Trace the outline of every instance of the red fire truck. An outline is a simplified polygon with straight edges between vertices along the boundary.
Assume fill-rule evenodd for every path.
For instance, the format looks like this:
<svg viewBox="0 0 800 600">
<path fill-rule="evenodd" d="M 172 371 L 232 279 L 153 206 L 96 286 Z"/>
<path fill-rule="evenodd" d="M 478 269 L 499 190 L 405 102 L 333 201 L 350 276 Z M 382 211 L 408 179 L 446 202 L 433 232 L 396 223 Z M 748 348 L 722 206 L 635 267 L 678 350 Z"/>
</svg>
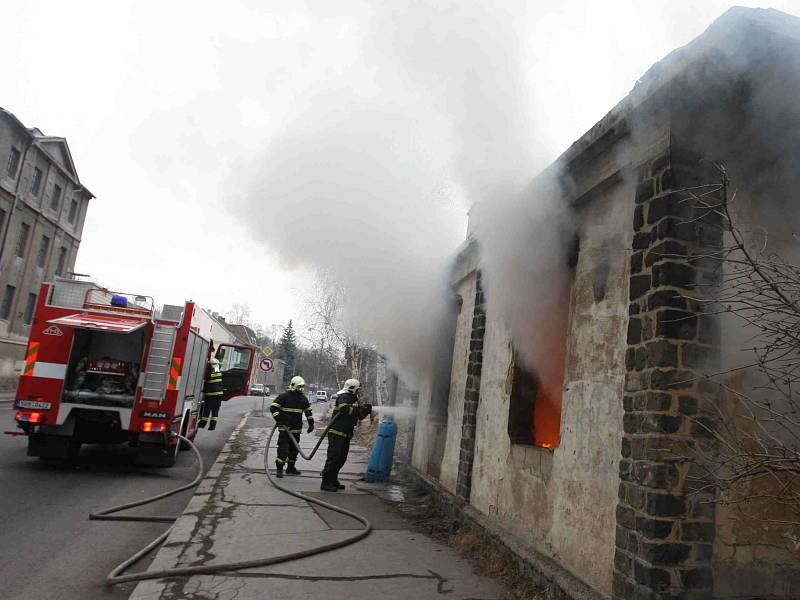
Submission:
<svg viewBox="0 0 800 600">
<path fill-rule="evenodd" d="M 166 304 L 157 316 L 151 297 L 113 292 L 86 281 L 58 280 L 41 286 L 15 402 L 17 425 L 28 438 L 28 455 L 49 458 L 68 458 L 76 456 L 82 443 L 127 443 L 137 448 L 137 463 L 171 466 L 181 445 L 171 432 L 178 432 L 192 440 L 196 434 L 207 362 L 213 350 L 220 362 L 226 399 L 247 393 L 256 351 L 254 346 L 214 343 L 214 335 L 220 325 L 192 301 L 180 306 Z"/>
</svg>

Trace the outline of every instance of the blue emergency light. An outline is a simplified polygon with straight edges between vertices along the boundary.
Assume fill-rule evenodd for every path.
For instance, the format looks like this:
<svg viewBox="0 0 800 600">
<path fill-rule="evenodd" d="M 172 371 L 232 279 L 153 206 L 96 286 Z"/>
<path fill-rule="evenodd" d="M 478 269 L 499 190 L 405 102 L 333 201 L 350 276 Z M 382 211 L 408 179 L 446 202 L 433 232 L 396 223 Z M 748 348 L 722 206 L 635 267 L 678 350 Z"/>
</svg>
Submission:
<svg viewBox="0 0 800 600">
<path fill-rule="evenodd" d="M 125 296 L 113 295 L 111 299 L 111 305 L 118 307 L 128 307 L 128 300 Z"/>
</svg>

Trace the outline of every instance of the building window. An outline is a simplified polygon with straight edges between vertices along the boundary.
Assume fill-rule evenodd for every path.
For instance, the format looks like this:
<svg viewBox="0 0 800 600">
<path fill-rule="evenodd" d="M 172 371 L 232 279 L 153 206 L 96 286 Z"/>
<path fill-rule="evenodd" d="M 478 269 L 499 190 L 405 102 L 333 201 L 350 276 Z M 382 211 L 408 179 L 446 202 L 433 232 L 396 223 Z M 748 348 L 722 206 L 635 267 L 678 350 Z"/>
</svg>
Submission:
<svg viewBox="0 0 800 600">
<path fill-rule="evenodd" d="M 17 241 L 16 254 L 19 258 L 24 256 L 30 231 L 30 226 L 26 223 L 22 223 L 20 229 L 19 235 Z"/>
<path fill-rule="evenodd" d="M 31 194 L 36 197 L 38 197 L 40 191 L 42 178 L 43 174 L 42 170 L 36 167 L 33 174 L 31 185 Z"/>
<path fill-rule="evenodd" d="M 558 365 L 550 365 L 556 369 L 550 381 L 544 381 L 537 371 L 526 368 L 522 363 L 521 357 L 515 353 L 512 391 L 509 408 L 508 435 L 513 444 L 532 445 L 545 448 L 553 448 L 558 445 L 560 438 L 560 428 L 562 401 L 563 375 L 563 361 Z"/>
<path fill-rule="evenodd" d="M 37 261 L 36 263 L 38 267 L 43 268 L 45 265 L 50 243 L 50 238 L 43 235 L 40 241 L 40 244 L 37 256 Z"/>
<path fill-rule="evenodd" d="M 36 304 L 37 296 L 36 294 L 31 293 L 28 295 L 28 299 L 24 315 L 24 325 L 30 325 L 33 319 L 33 316 Z"/>
<path fill-rule="evenodd" d="M 62 188 L 58 185 L 54 185 L 52 194 L 51 199 L 50 208 L 55 211 L 59 210 L 60 205 L 62 192 Z"/>
<path fill-rule="evenodd" d="M 66 247 L 61 247 L 59 250 L 58 260 L 57 264 L 56 275 L 63 276 L 64 274 L 66 265 L 67 249 Z"/>
<path fill-rule="evenodd" d="M 4 320 L 8 320 L 9 318 L 16 288 L 10 285 L 7 285 L 0 306 L 0 319 Z"/>
<path fill-rule="evenodd" d="M 12 148 L 8 159 L 6 171 L 8 177 L 15 178 L 19 164 L 21 156 L 20 152 L 17 148 L 13 147 Z"/>
<path fill-rule="evenodd" d="M 71 202 L 68 218 L 68 221 L 72 224 L 74 224 L 77 216 L 78 207 L 78 203 L 74 198 Z"/>
<path fill-rule="evenodd" d="M 557 296 L 561 300 L 547 313 L 547 318 L 537 325 L 538 336 L 533 351 L 534 356 L 528 362 L 534 364 L 535 368 L 525 364 L 520 353 L 515 351 L 512 360 L 513 373 L 512 388 L 509 406 L 508 435 L 512 443 L 537 446 L 544 448 L 553 448 L 559 445 L 569 319 L 570 299 L 579 252 L 577 238 L 567 252 L 564 279 L 560 284 L 561 289 Z"/>
</svg>

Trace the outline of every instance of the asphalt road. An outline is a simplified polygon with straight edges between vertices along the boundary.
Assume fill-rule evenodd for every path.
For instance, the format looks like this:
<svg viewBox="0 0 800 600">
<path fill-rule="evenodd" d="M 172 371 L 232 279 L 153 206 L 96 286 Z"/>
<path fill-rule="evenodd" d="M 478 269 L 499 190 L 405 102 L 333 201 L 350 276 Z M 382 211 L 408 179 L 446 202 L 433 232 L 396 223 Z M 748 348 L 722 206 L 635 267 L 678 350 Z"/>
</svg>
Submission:
<svg viewBox="0 0 800 600">
<path fill-rule="evenodd" d="M 193 452 L 181 452 L 177 463 L 171 469 L 133 466 L 133 451 L 125 446 L 84 446 L 77 464 L 72 466 L 26 457 L 26 437 L 0 435 L 0 597 L 30 600 L 58 598 L 79 600 L 127 598 L 136 583 L 106 588 L 102 583 L 110 570 L 163 532 L 170 524 L 88 521 L 88 513 L 98 509 L 127 502 L 174 488 L 192 479 L 195 472 Z M 246 411 L 261 407 L 261 398 L 245 397 L 226 402 L 223 406 L 218 427 L 214 432 L 200 431 L 196 439 L 207 470 Z M 132 514 L 180 514 L 191 496 L 190 490 L 136 510 Z M 12 403 L 0 403 L 0 431 L 15 430 Z M 134 569 L 141 569 L 148 563 L 144 561 Z"/>
</svg>

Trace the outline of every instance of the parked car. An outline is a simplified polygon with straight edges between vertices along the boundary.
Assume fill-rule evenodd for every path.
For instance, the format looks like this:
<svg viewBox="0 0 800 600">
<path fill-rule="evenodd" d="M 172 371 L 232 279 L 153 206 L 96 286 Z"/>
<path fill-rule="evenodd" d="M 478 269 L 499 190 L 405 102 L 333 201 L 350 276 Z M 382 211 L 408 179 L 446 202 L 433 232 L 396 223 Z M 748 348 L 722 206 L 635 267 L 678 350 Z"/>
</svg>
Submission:
<svg viewBox="0 0 800 600">
<path fill-rule="evenodd" d="M 265 385 L 258 383 L 253 383 L 250 388 L 250 395 L 257 396 L 263 396 L 267 395 L 265 392 Z"/>
<path fill-rule="evenodd" d="M 327 396 L 327 392 L 323 390 L 321 390 L 316 392 L 316 401 L 319 402 L 327 402 L 328 398 Z"/>
</svg>

